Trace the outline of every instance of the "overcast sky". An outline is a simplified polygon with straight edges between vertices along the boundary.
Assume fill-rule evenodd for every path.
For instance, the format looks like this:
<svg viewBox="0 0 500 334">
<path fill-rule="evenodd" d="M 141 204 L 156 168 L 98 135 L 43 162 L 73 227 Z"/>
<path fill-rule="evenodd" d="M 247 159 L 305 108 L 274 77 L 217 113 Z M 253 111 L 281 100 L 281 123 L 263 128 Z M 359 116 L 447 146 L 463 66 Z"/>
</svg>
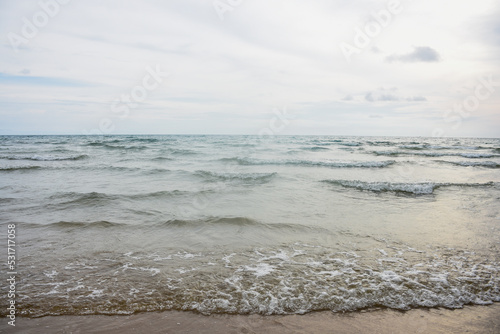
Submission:
<svg viewBox="0 0 500 334">
<path fill-rule="evenodd" d="M 118 1 L 58 0 L 16 1 L 0 0 L 0 134 L 129 134 L 256 134 L 264 128 L 271 128 L 277 134 L 383 135 L 500 137 L 500 2 L 496 0 L 403 0 L 399 1 L 335 0 L 220 0 Z M 276 121 L 278 112 L 286 119 L 286 126 Z"/>
</svg>

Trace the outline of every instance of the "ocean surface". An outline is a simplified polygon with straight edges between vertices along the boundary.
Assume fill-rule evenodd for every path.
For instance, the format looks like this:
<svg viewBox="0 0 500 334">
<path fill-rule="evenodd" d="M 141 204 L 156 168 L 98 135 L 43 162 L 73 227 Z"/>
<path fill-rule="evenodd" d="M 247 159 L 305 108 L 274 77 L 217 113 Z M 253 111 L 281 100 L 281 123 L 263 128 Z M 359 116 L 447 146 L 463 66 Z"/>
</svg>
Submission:
<svg viewBox="0 0 500 334">
<path fill-rule="evenodd" d="M 257 136 L 0 136 L 0 239 L 2 266 L 7 262 L 7 225 L 16 224 L 17 294 L 18 314 L 33 317 L 48 315 L 123 314 L 146 311 L 187 310 L 210 314 L 301 314 L 324 309 L 338 312 L 380 308 L 404 310 L 421 307 L 459 308 L 466 304 L 489 304 L 500 301 L 500 139 L 303 136 L 277 136 L 263 139 Z M 1 294 L 7 295 L 8 284 L 1 284 Z M 7 273 L 2 268 L 1 280 L 6 283 Z"/>
</svg>

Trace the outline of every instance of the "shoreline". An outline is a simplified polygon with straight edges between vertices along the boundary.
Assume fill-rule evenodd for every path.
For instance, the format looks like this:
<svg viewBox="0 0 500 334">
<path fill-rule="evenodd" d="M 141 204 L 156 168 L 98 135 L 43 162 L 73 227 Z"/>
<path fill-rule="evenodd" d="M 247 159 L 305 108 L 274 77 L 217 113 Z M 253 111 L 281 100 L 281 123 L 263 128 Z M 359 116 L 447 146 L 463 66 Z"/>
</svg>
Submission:
<svg viewBox="0 0 500 334">
<path fill-rule="evenodd" d="M 138 333 L 328 333 L 465 333 L 500 333 L 500 302 L 484 306 L 465 306 L 461 309 L 444 309 L 440 308 L 414 309 L 404 312 L 390 309 L 372 310 L 344 313 L 335 313 L 328 311 L 314 312 L 302 315 L 236 315 L 220 314 L 206 315 L 185 311 L 148 312 L 129 315 L 75 315 L 49 316 L 37 318 L 16 317 L 16 327 L 9 326 L 5 318 L 0 325 L 0 333 L 22 333 L 31 334 L 43 332 L 48 333 L 110 333 L 115 334 Z"/>
</svg>

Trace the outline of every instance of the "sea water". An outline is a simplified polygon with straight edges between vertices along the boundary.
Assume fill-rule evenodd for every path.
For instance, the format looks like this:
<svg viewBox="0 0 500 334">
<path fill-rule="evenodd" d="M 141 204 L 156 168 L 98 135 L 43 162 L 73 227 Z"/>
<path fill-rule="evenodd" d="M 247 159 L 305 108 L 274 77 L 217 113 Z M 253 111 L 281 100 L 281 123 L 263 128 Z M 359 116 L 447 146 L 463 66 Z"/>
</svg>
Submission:
<svg viewBox="0 0 500 334">
<path fill-rule="evenodd" d="M 466 304 L 489 304 L 500 299 L 500 139 L 306 136 L 147 136 L 125 135 L 119 136 L 0 136 L 0 216 L 2 263 L 7 263 L 7 226 L 16 225 L 16 302 L 18 314 L 29 316 L 72 314 L 128 314 L 141 311 L 188 310 L 204 313 L 259 314 L 300 314 L 319 310 L 348 311 L 382 307 L 403 310 L 420 307 L 459 308 Z M 7 295 L 8 285 L 3 284 L 2 293 Z M 2 282 L 9 276 L 2 270 Z M 4 306 L 0 314 L 8 314 Z"/>
</svg>

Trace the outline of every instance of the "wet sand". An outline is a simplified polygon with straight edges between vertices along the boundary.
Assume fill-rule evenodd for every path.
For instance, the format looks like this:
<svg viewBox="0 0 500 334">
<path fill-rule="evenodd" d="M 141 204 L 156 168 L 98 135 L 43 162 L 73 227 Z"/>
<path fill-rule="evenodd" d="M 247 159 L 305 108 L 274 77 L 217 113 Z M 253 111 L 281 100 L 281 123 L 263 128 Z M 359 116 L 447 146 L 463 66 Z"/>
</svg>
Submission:
<svg viewBox="0 0 500 334">
<path fill-rule="evenodd" d="M 451 310 L 445 309 L 419 309 L 402 312 L 391 310 L 380 310 L 340 314 L 329 312 L 319 312 L 302 315 L 274 316 L 246 315 L 216 315 L 206 316 L 194 313 L 173 311 L 153 313 L 144 313 L 125 316 L 62 316 L 35 318 L 17 317 L 16 327 L 8 326 L 5 318 L 0 325 L 0 333 L 23 333 L 27 334 L 42 333 L 114 333 L 118 334 L 135 333 L 500 333 L 500 302 L 487 306 L 467 306 L 462 309 Z"/>
</svg>

